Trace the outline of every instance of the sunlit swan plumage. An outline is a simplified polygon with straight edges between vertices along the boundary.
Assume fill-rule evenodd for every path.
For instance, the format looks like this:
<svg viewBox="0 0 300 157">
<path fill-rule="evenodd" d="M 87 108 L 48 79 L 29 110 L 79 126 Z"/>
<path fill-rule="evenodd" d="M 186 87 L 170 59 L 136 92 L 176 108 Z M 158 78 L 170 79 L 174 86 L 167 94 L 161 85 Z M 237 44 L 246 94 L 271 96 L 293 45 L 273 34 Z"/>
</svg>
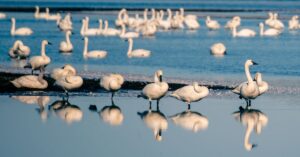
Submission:
<svg viewBox="0 0 300 157">
<path fill-rule="evenodd" d="M 293 17 L 289 20 L 288 25 L 289 23 L 289 29 L 292 29 L 290 30 L 295 29 L 299 29 L 300 27 L 298 18 L 300 17 L 297 15 L 293 15 L 295 16 L 291 16 Z"/>
<path fill-rule="evenodd" d="M 220 28 L 220 24 L 217 22 L 219 21 L 213 20 L 209 17 L 211 16 L 207 16 L 206 21 L 206 25 L 208 28 L 213 30 L 218 29 Z"/>
<path fill-rule="evenodd" d="M 159 103 L 159 99 L 161 99 L 168 91 L 168 89 L 169 87 L 167 82 L 163 82 L 162 80 L 163 72 L 162 70 L 157 70 L 154 75 L 154 83 L 147 84 L 143 89 L 141 93 L 142 94 L 138 96 L 143 98 L 148 99 L 150 104 L 152 100 L 157 100 Z"/>
<path fill-rule="evenodd" d="M 56 20 L 56 21 L 61 19 L 61 17 L 60 13 L 52 14 L 50 14 L 50 12 L 49 8 L 46 8 L 46 14 L 47 12 L 46 20 Z"/>
<path fill-rule="evenodd" d="M 62 52 L 72 52 L 73 50 L 73 46 L 70 40 L 70 36 L 72 33 L 71 31 L 67 31 L 65 34 L 66 41 L 62 41 L 60 44 L 60 46 L 59 51 Z"/>
<path fill-rule="evenodd" d="M 188 110 L 177 114 L 170 117 L 174 123 L 175 124 L 180 126 L 185 129 L 190 130 L 194 132 L 196 132 L 207 129 L 209 122 L 207 117 L 197 112 Z"/>
<path fill-rule="evenodd" d="M 40 10 L 38 6 L 35 6 L 35 10 L 36 8 L 34 15 L 35 18 L 38 19 L 46 19 L 47 17 L 47 13 L 46 12 L 42 13 L 40 13 Z"/>
<path fill-rule="evenodd" d="M 233 30 L 232 29 L 236 27 L 236 28 L 240 26 L 241 22 L 241 18 L 238 16 L 234 16 L 233 18 L 226 23 L 225 28 L 229 29 Z"/>
<path fill-rule="evenodd" d="M 88 51 L 88 38 L 86 37 L 84 37 L 84 45 L 83 56 L 86 58 L 105 58 L 107 55 L 107 51 L 99 50 Z"/>
<path fill-rule="evenodd" d="M 14 43 L 13 47 L 11 48 L 9 52 L 9 56 L 12 58 L 16 58 L 20 59 L 27 58 L 30 54 L 30 48 L 28 46 L 24 45 L 22 41 L 20 40 L 16 40 Z"/>
<path fill-rule="evenodd" d="M 72 65 L 68 64 L 64 65 L 64 66 L 60 68 L 56 68 L 52 70 L 51 74 L 51 78 L 55 79 L 53 80 L 58 80 L 63 78 L 68 75 L 73 76 L 77 75 L 76 74 L 76 70 Z"/>
<path fill-rule="evenodd" d="M 212 54 L 217 56 L 221 56 L 225 54 L 226 54 L 226 48 L 224 44 L 222 43 L 216 43 L 212 45 L 210 49 L 211 53 Z"/>
<path fill-rule="evenodd" d="M 137 49 L 133 50 L 133 40 L 134 39 L 130 38 L 128 40 L 129 45 L 128 47 L 127 56 L 130 58 L 134 57 L 137 58 L 145 58 L 150 56 L 151 55 L 151 51 L 143 49 Z"/>
<path fill-rule="evenodd" d="M 83 80 L 81 76 L 77 76 L 67 75 L 66 76 L 60 79 L 56 80 L 55 85 L 56 85 L 62 88 L 65 92 L 68 97 L 68 91 L 70 90 L 77 89 L 81 87 L 83 83 Z"/>
<path fill-rule="evenodd" d="M 12 23 L 11 27 L 11 31 L 10 32 L 12 36 L 18 35 L 21 36 L 27 36 L 32 34 L 33 32 L 30 28 L 26 27 L 17 28 L 16 30 L 16 22 L 15 18 L 11 18 L 11 23 Z"/>
<path fill-rule="evenodd" d="M 233 37 L 253 37 L 257 34 L 256 33 L 254 30 L 248 29 L 242 29 L 237 32 L 237 28 L 235 27 L 233 27 L 232 33 Z"/>
<path fill-rule="evenodd" d="M 259 95 L 261 95 L 267 91 L 269 87 L 268 83 L 267 82 L 262 80 L 262 74 L 258 72 L 257 72 L 255 76 L 254 81 L 256 81 L 256 82 L 258 86 L 259 91 Z"/>
<path fill-rule="evenodd" d="M 272 28 L 281 30 L 282 29 L 284 28 L 284 24 L 278 19 L 278 14 L 277 13 L 273 13 L 273 15 L 272 19 L 269 23 L 265 23 L 268 25 Z"/>
<path fill-rule="evenodd" d="M 20 88 L 37 89 L 45 89 L 49 86 L 48 85 L 47 81 L 43 79 L 43 74 L 42 72 L 38 75 L 40 76 L 32 75 L 27 75 L 19 77 L 20 78 L 15 79 L 12 81 L 11 82 L 16 88 Z"/>
<path fill-rule="evenodd" d="M 103 35 L 108 36 L 115 36 L 120 35 L 121 31 L 117 29 L 111 28 L 108 27 L 108 22 L 106 19 L 104 22 L 105 26 L 104 30 L 102 32 Z"/>
<path fill-rule="evenodd" d="M 271 28 L 264 30 L 264 24 L 262 23 L 259 24 L 260 30 L 260 35 L 263 36 L 276 36 L 280 34 L 281 32 L 281 31 L 277 29 Z"/>
<path fill-rule="evenodd" d="M 188 85 L 180 88 L 171 93 L 170 96 L 187 103 L 189 107 L 192 102 L 196 102 L 199 101 L 205 97 L 208 96 L 209 92 L 208 88 L 204 86 L 199 86 L 197 82 L 193 82 L 193 85 Z"/>
<path fill-rule="evenodd" d="M 63 31 L 65 31 L 72 30 L 73 26 L 72 28 L 71 14 L 69 13 L 63 18 L 65 19 L 57 19 L 57 22 L 56 23 L 59 29 Z"/>
<path fill-rule="evenodd" d="M 106 90 L 112 92 L 112 98 L 114 94 L 114 93 L 120 89 L 124 82 L 124 79 L 122 75 L 118 74 L 108 74 L 110 75 L 106 75 L 101 78 L 100 82 L 100 86 Z"/>
<path fill-rule="evenodd" d="M 88 18 L 82 20 L 82 25 L 81 30 L 80 32 L 82 36 L 94 36 L 99 34 L 100 32 L 100 30 L 98 29 L 92 28 L 88 28 L 88 20 L 87 20 Z"/>
</svg>

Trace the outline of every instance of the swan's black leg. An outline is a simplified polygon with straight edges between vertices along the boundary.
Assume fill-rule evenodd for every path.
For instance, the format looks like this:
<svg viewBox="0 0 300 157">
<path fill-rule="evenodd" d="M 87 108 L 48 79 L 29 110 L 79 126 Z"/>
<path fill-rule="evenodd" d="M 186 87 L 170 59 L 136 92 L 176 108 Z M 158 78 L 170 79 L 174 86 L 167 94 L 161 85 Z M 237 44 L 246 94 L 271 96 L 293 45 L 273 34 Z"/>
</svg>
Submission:
<svg viewBox="0 0 300 157">
<path fill-rule="evenodd" d="M 149 110 L 152 110 L 152 102 L 153 101 L 149 100 Z"/>
<path fill-rule="evenodd" d="M 157 102 L 157 111 L 159 111 L 159 103 L 160 99 L 158 99 Z"/>
<path fill-rule="evenodd" d="M 251 107 L 251 100 L 249 98 L 249 107 Z"/>
<path fill-rule="evenodd" d="M 188 110 L 190 110 L 191 106 L 190 108 L 190 103 L 188 103 Z"/>
<path fill-rule="evenodd" d="M 116 92 L 112 92 L 111 99 L 112 101 L 115 93 Z"/>
</svg>

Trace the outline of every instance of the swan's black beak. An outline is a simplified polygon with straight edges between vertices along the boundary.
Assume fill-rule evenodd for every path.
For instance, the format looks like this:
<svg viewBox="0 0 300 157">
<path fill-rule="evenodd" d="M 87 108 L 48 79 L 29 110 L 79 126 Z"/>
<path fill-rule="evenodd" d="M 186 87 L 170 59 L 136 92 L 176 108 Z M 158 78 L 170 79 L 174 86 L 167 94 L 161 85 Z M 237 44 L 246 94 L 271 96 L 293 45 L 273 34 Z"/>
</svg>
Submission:
<svg viewBox="0 0 300 157">
<path fill-rule="evenodd" d="M 252 149 L 256 147 L 258 147 L 258 145 L 257 144 L 253 144 L 252 147 Z"/>
<path fill-rule="evenodd" d="M 52 43 L 50 42 L 48 42 L 48 45 L 52 45 Z"/>
<path fill-rule="evenodd" d="M 252 60 L 253 65 L 258 65 L 258 63 L 257 63 L 253 61 Z"/>
<path fill-rule="evenodd" d="M 73 35 L 76 33 L 72 32 L 70 33 Z"/>
<path fill-rule="evenodd" d="M 162 82 L 162 75 L 159 76 L 159 81 Z"/>
</svg>

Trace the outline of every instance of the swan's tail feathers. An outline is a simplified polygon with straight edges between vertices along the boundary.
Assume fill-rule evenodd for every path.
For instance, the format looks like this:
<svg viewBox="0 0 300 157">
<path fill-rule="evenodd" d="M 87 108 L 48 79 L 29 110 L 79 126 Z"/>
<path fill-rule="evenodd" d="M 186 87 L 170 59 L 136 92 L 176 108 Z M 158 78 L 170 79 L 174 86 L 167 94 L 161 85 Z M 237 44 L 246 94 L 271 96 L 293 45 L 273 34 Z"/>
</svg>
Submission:
<svg viewBox="0 0 300 157">
<path fill-rule="evenodd" d="M 181 99 L 180 98 L 176 93 L 171 93 L 169 96 L 173 97 L 177 99 Z"/>
<path fill-rule="evenodd" d="M 31 64 L 28 64 L 24 66 L 24 68 L 28 68 L 31 69 L 32 68 Z"/>
<path fill-rule="evenodd" d="M 240 86 L 235 86 L 237 87 L 233 87 L 235 88 L 231 90 L 232 92 L 236 94 L 240 94 Z"/>
<path fill-rule="evenodd" d="M 21 85 L 16 81 L 14 80 L 9 82 L 12 83 L 14 87 L 19 88 L 21 88 Z"/>
<path fill-rule="evenodd" d="M 89 110 L 93 112 L 97 112 L 97 106 L 96 105 L 92 105 L 92 103 L 89 107 Z"/>
</svg>

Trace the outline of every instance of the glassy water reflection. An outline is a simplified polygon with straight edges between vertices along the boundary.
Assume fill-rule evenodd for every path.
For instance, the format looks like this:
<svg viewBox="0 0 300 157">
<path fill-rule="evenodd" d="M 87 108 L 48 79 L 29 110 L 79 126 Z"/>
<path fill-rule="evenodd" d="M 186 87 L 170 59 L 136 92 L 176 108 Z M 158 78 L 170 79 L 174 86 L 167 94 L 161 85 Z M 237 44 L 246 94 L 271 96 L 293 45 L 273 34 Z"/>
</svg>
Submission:
<svg viewBox="0 0 300 157">
<path fill-rule="evenodd" d="M 104 156 L 128 156 L 132 155 L 143 156 L 190 156 L 200 154 L 207 156 L 280 156 L 284 154 L 298 154 L 298 135 L 300 128 L 297 122 L 300 118 L 299 98 L 287 96 L 274 97 L 267 95 L 254 101 L 251 108 L 238 107 L 246 105 L 241 100 L 232 98 L 220 98 L 210 97 L 192 105 L 191 110 L 187 110 L 187 106 L 176 100 L 168 97 L 162 99 L 160 105 L 150 108 L 145 100 L 134 97 L 115 97 L 113 102 L 108 96 L 91 97 L 87 96 L 72 96 L 67 101 L 58 97 L 48 96 L 0 96 L 0 121 L 1 129 L 0 156 L 37 156 L 41 154 L 45 156 L 59 156 L 63 153 L 67 156 L 93 156 L 97 155 Z M 254 145 L 260 146 L 251 150 Z M 10 151 L 14 149 L 19 151 Z"/>
</svg>

